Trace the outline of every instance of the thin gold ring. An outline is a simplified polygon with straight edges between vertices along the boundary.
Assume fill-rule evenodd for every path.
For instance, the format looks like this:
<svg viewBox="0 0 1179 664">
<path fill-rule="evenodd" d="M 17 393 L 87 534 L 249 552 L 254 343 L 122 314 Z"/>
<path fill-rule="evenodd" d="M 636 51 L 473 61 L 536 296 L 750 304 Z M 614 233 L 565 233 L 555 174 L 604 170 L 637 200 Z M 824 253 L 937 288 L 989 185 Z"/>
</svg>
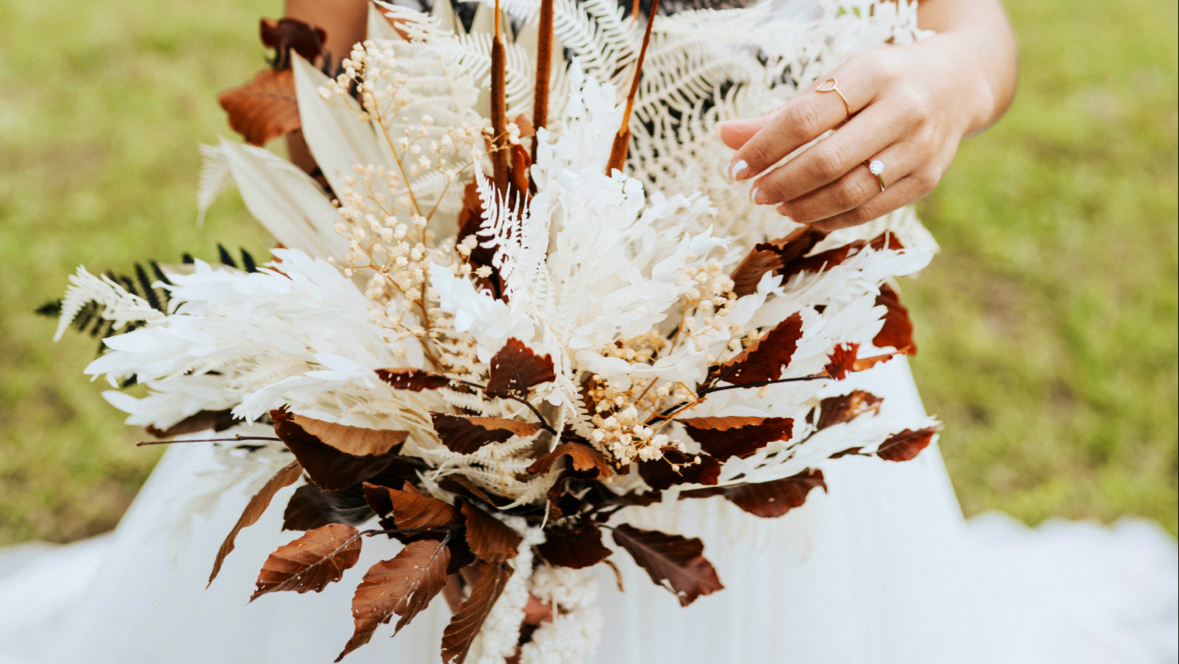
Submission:
<svg viewBox="0 0 1179 664">
<path fill-rule="evenodd" d="M 837 79 L 832 77 L 823 82 L 815 91 L 821 93 L 834 92 L 839 96 L 845 107 L 848 117 L 852 116 L 852 110 L 847 99 L 839 89 Z"/>
</svg>

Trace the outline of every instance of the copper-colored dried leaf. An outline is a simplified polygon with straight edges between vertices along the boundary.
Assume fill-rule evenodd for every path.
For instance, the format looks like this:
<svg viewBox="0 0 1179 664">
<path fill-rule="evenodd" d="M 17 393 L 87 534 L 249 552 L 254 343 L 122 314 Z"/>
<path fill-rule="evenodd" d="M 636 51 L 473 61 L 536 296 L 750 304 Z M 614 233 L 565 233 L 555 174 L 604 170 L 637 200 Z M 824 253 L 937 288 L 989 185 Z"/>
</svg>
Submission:
<svg viewBox="0 0 1179 664">
<path fill-rule="evenodd" d="M 477 234 L 483 223 L 484 210 L 476 182 L 472 181 L 464 188 L 463 205 L 457 218 L 458 233 L 455 242 L 461 245 L 468 236 Z M 481 243 L 474 246 L 466 260 L 475 270 L 485 266 L 492 271 L 489 277 L 475 277 L 480 290 L 490 290 L 496 298 L 502 298 L 502 288 L 498 270 L 493 263 L 496 249 L 485 247 Z"/>
<path fill-rule="evenodd" d="M 273 139 L 299 129 L 301 125 L 295 93 L 293 72 L 290 68 L 280 71 L 268 68 L 259 72 L 253 80 L 241 86 L 223 91 L 216 98 L 227 114 L 230 127 L 241 135 L 248 142 L 256 146 L 262 146 Z"/>
<path fill-rule="evenodd" d="M 293 18 L 282 18 L 276 21 L 261 18 L 260 27 L 260 35 L 263 45 L 276 50 L 276 68 L 285 68 L 289 63 L 289 53 L 292 49 L 309 62 L 321 56 L 327 33 L 321 28 Z"/>
<path fill-rule="evenodd" d="M 836 380 L 844 380 L 849 371 L 854 371 L 859 347 L 859 343 L 847 343 L 845 344 L 837 344 L 828 357 L 828 363 L 824 366 L 824 370 L 828 376 Z"/>
<path fill-rule="evenodd" d="M 436 433 L 447 448 L 454 452 L 464 454 L 472 454 L 487 444 L 504 442 L 515 436 L 532 436 L 542 429 L 539 424 L 494 417 L 464 417 L 438 413 L 431 413 L 432 422 Z"/>
<path fill-rule="evenodd" d="M 613 529 L 614 541 L 629 552 L 639 566 L 645 570 L 656 584 L 669 589 L 677 598 L 682 606 L 687 606 L 700 597 L 723 589 L 715 569 L 703 556 L 703 543 L 698 538 L 689 539 L 656 531 L 647 531 L 634 528 L 627 524 L 621 524 Z"/>
<path fill-rule="evenodd" d="M 827 270 L 840 264 L 863 248 L 865 244 L 861 239 L 845 245 L 838 247 L 810 256 L 798 258 L 784 265 L 780 272 L 783 276 L 784 282 L 800 272 L 819 272 Z"/>
<path fill-rule="evenodd" d="M 385 454 L 404 442 L 408 436 L 408 431 L 361 428 L 314 419 L 295 414 L 289 414 L 289 418 L 306 432 L 328 445 L 342 452 L 356 456 Z"/>
<path fill-rule="evenodd" d="M 153 426 L 146 427 L 146 433 L 158 439 L 170 438 L 181 435 L 211 430 L 215 432 L 225 431 L 239 423 L 232 417 L 232 410 L 212 411 L 203 410 L 178 422 L 165 430 L 161 430 Z"/>
<path fill-rule="evenodd" d="M 483 563 L 480 567 L 480 578 L 473 584 L 470 596 L 464 600 L 445 629 L 443 634 L 441 654 L 444 664 L 463 664 L 472 642 L 480 630 L 486 618 L 502 593 L 505 586 L 514 571 L 509 567 L 502 564 Z"/>
<path fill-rule="evenodd" d="M 487 514 L 469 502 L 463 502 L 461 510 L 465 517 L 467 541 L 473 553 L 482 560 L 489 563 L 500 563 L 513 559 L 517 554 L 521 539 L 515 531 L 502 522 Z"/>
<path fill-rule="evenodd" d="M 719 479 L 721 464 L 716 458 L 708 455 L 690 455 L 674 450 L 667 450 L 661 458 L 650 461 L 642 461 L 638 464 L 640 474 L 649 487 L 657 491 L 663 491 L 676 484 L 687 484 L 716 485 Z"/>
<path fill-rule="evenodd" d="M 342 578 L 344 571 L 354 566 L 358 561 L 361 549 L 361 536 L 355 528 L 340 524 L 332 524 L 306 532 L 296 540 L 280 547 L 268 557 L 257 579 L 255 591 L 250 601 L 266 593 L 292 590 L 299 593 L 311 591 L 319 592 L 330 583 L 338 581 Z"/>
<path fill-rule="evenodd" d="M 510 338 L 505 344 L 492 358 L 489 364 L 489 379 L 484 393 L 489 396 L 503 398 L 526 398 L 529 388 L 555 380 L 554 366 L 550 355 L 540 356 L 526 346 L 518 339 Z"/>
<path fill-rule="evenodd" d="M 545 542 L 538 546 L 536 550 L 546 562 L 552 565 L 579 569 L 595 565 L 611 555 L 611 550 L 602 544 L 602 533 L 600 527 L 592 521 L 586 520 L 572 528 L 550 528 L 545 531 Z"/>
<path fill-rule="evenodd" d="M 547 474 L 559 458 L 563 456 L 568 456 L 570 460 L 570 467 L 576 471 L 583 472 L 597 470 L 597 477 L 603 479 L 609 477 L 613 474 L 613 470 L 603 454 L 586 443 L 575 441 L 567 441 L 559 445 L 550 452 L 538 458 L 527 468 L 528 472 L 535 474 Z"/>
<path fill-rule="evenodd" d="M 462 521 L 462 517 L 458 509 L 441 500 L 423 494 L 411 484 L 407 483 L 400 490 L 365 483 L 364 488 L 369 504 L 380 517 L 391 517 L 396 529 L 413 529 L 436 528 L 451 525 L 459 525 Z"/>
<path fill-rule="evenodd" d="M 734 281 L 734 293 L 741 297 L 756 292 L 757 286 L 765 273 L 780 270 L 786 265 L 807 253 L 822 239 L 828 235 L 824 232 L 815 230 L 807 226 L 801 226 L 785 237 L 756 245 L 734 271 L 731 276 Z"/>
<path fill-rule="evenodd" d="M 282 469 L 271 478 L 264 485 L 249 501 L 242 514 L 229 533 L 219 549 L 209 581 L 210 585 L 218 574 L 226 556 L 233 551 L 237 534 L 243 529 L 256 523 L 265 511 L 278 491 L 294 483 L 301 476 L 302 468 L 298 462 L 293 462 Z"/>
<path fill-rule="evenodd" d="M 524 114 L 519 114 L 513 121 L 519 129 L 521 139 L 522 138 L 531 137 L 535 135 L 535 129 L 531 120 Z"/>
<path fill-rule="evenodd" d="M 939 429 L 931 427 L 914 431 L 907 429 L 892 436 L 879 446 L 875 454 L 882 459 L 896 462 L 907 461 L 914 458 L 931 443 L 934 435 Z"/>
<path fill-rule="evenodd" d="M 853 371 L 863 371 L 871 368 L 878 364 L 888 361 L 901 354 L 899 353 L 892 352 L 865 358 L 859 358 L 855 361 Z"/>
<path fill-rule="evenodd" d="M 443 375 L 417 369 L 405 368 L 378 369 L 376 373 L 381 380 L 387 383 L 395 389 L 419 392 L 425 390 L 432 390 L 446 387 L 451 383 L 451 379 Z"/>
<path fill-rule="evenodd" d="M 689 436 L 701 444 L 702 450 L 722 462 L 734 456 L 743 457 L 750 455 L 771 442 L 790 439 L 794 420 L 787 418 L 770 418 L 735 416 L 681 419 L 677 421 L 683 424 Z"/>
<path fill-rule="evenodd" d="M 883 402 L 881 398 L 862 390 L 855 390 L 846 395 L 827 398 L 822 400 L 818 409 L 818 420 L 816 424 L 816 429 L 821 430 L 837 424 L 850 421 L 867 412 L 878 413 Z"/>
<path fill-rule="evenodd" d="M 310 530 L 336 523 L 354 526 L 362 524 L 373 516 L 373 512 L 366 502 L 363 492 L 355 487 L 340 491 L 325 491 L 310 483 L 298 488 L 293 494 L 284 511 L 283 530 Z"/>
<path fill-rule="evenodd" d="M 513 197 L 520 196 L 524 202 L 530 198 L 529 170 L 531 159 L 527 149 L 522 145 L 514 144 L 510 146 L 510 181 L 514 190 Z"/>
<path fill-rule="evenodd" d="M 802 336 L 802 319 L 800 314 L 796 312 L 778 324 L 769 332 L 731 360 L 712 369 L 710 379 L 727 382 L 734 385 L 745 385 L 763 383 L 781 378 L 783 367 L 789 363 Z"/>
<path fill-rule="evenodd" d="M 917 349 L 912 337 L 913 326 L 907 309 L 900 303 L 898 294 L 887 284 L 883 284 L 876 300 L 876 305 L 886 307 L 887 311 L 884 317 L 884 324 L 881 330 L 873 339 L 873 345 L 879 348 L 894 347 L 898 352 L 909 355 L 916 355 Z"/>
<path fill-rule="evenodd" d="M 726 489 L 724 493 L 725 497 L 743 510 L 759 517 L 772 518 L 782 516 L 791 510 L 804 504 L 810 491 L 818 487 L 827 490 L 821 470 L 808 470 L 794 476 L 769 482 L 742 484 Z"/>
<path fill-rule="evenodd" d="M 352 603 L 352 612 L 354 620 L 354 633 L 335 662 L 339 662 L 348 654 L 369 641 L 378 626 L 389 622 L 393 614 L 401 616 L 395 627 L 395 633 L 413 620 L 446 585 L 446 571 L 450 556 L 448 548 L 443 542 L 435 540 L 418 540 L 407 545 L 391 560 L 380 562 L 371 567 L 356 590 Z"/>
<path fill-rule="evenodd" d="M 291 414 L 284 409 L 271 410 L 275 432 L 307 472 L 312 482 L 324 490 L 342 490 L 366 480 L 387 468 L 395 455 L 391 449 L 398 437 L 403 439 L 403 432 L 366 430 L 323 422 Z M 327 436 L 335 444 L 330 444 L 304 429 L 300 422 L 308 425 Z M 384 453 L 358 455 L 344 450 L 368 450 L 386 449 Z"/>
</svg>

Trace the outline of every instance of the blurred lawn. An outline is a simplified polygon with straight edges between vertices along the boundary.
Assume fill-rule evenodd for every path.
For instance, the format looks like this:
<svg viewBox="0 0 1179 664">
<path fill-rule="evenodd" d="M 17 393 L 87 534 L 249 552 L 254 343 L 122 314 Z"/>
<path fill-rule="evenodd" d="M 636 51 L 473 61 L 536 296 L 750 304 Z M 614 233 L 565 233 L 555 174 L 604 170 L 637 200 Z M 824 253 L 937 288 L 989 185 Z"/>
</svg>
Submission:
<svg viewBox="0 0 1179 664">
<path fill-rule="evenodd" d="M 1023 82 L 1015 107 L 997 129 L 964 145 L 956 165 L 937 193 L 923 204 L 925 218 L 945 250 L 921 279 L 906 283 L 904 296 L 917 317 L 921 352 L 914 365 L 928 408 L 947 421 L 942 446 L 967 513 L 998 507 L 1033 524 L 1051 515 L 1112 519 L 1126 512 L 1157 518 L 1174 533 L 1177 526 L 1177 280 L 1177 16 L 1174 2 L 1134 0 L 1118 3 L 1045 0 L 1011 7 L 1023 44 Z M 233 195 L 216 204 L 202 230 L 194 225 L 194 196 L 199 165 L 196 143 L 229 134 L 213 94 L 247 79 L 263 62 L 255 28 L 258 17 L 279 12 L 279 0 L 156 4 L 123 0 L 0 2 L 0 340 L 0 544 L 38 538 L 62 542 L 112 528 L 159 454 L 130 446 L 137 436 L 79 372 L 95 353 L 96 343 L 73 336 L 53 345 L 53 323 L 30 314 L 39 303 L 60 296 L 75 265 L 126 271 L 136 259 L 175 260 L 184 250 L 212 258 L 218 241 L 262 254 L 267 240 Z"/>
</svg>

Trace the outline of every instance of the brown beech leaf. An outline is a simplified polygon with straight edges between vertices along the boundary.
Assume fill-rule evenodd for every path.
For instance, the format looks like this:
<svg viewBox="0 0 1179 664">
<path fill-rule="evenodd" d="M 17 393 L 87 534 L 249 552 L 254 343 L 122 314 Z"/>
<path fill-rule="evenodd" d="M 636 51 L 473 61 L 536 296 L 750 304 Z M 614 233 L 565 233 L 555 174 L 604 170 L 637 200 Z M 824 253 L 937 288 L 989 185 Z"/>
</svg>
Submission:
<svg viewBox="0 0 1179 664">
<path fill-rule="evenodd" d="M 452 617 L 443 634 L 441 654 L 444 664 L 463 664 L 471 644 L 514 571 L 509 567 L 502 564 L 483 563 L 479 568 L 480 574 L 479 579 L 473 584 L 470 596 L 464 600 Z"/>
<path fill-rule="evenodd" d="M 284 516 L 283 530 L 311 530 L 336 523 L 354 526 L 360 525 L 372 517 L 373 511 L 366 502 L 363 490 L 359 487 L 353 487 L 340 491 L 325 491 L 310 483 L 296 489 L 285 509 Z"/>
<path fill-rule="evenodd" d="M 510 167 L 509 178 L 513 188 L 526 201 L 530 195 L 530 187 L 528 174 L 531 160 L 528 150 L 521 144 L 513 144 L 510 148 Z"/>
<path fill-rule="evenodd" d="M 613 474 L 613 470 L 603 454 L 585 442 L 573 441 L 565 441 L 548 453 L 538 458 L 527 468 L 528 472 L 539 475 L 548 473 L 559 458 L 563 456 L 568 456 L 570 460 L 570 467 L 577 472 L 597 471 L 596 477 L 603 479 L 609 477 Z"/>
<path fill-rule="evenodd" d="M 295 93 L 293 71 L 289 68 L 280 71 L 270 68 L 261 71 L 249 83 L 220 92 L 216 99 L 227 113 L 230 127 L 241 135 L 247 142 L 261 147 L 273 139 L 299 129 L 301 125 Z"/>
<path fill-rule="evenodd" d="M 855 390 L 846 395 L 827 398 L 821 400 L 818 410 L 818 420 L 816 424 L 816 429 L 821 430 L 837 424 L 851 421 L 863 414 L 869 412 L 878 413 L 883 402 L 881 398 L 862 390 Z"/>
<path fill-rule="evenodd" d="M 231 410 L 213 411 L 202 410 L 193 415 L 188 417 L 173 425 L 165 430 L 161 430 L 153 426 L 146 427 L 146 432 L 153 437 L 160 439 L 170 438 L 181 435 L 211 430 L 215 432 L 220 432 L 231 428 L 238 423 L 231 414 Z"/>
<path fill-rule="evenodd" d="M 340 524 L 331 524 L 323 527 L 307 531 L 303 536 L 279 548 L 269 556 L 259 575 L 251 601 L 266 593 L 292 590 L 298 593 L 319 592 L 330 583 L 338 581 L 342 578 L 344 571 L 354 566 L 358 561 L 361 549 L 361 536 L 355 528 Z"/>
<path fill-rule="evenodd" d="M 462 516 L 458 509 L 441 500 L 423 494 L 411 484 L 406 483 L 401 490 L 364 483 L 364 490 L 370 506 L 380 517 L 390 517 L 396 529 L 414 529 L 437 528 L 462 523 Z"/>
<path fill-rule="evenodd" d="M 647 484 L 656 491 L 663 491 L 676 484 L 687 484 L 716 485 L 719 479 L 721 464 L 716 458 L 708 455 L 691 455 L 675 450 L 667 450 L 660 459 L 639 462 L 639 473 Z"/>
<path fill-rule="evenodd" d="M 887 311 L 884 317 L 884 326 L 873 339 L 873 345 L 879 348 L 893 347 L 900 353 L 908 355 L 916 355 L 917 349 L 912 338 L 913 326 L 907 309 L 900 303 L 898 294 L 886 284 L 882 284 L 880 292 L 874 304 L 886 307 Z"/>
<path fill-rule="evenodd" d="M 539 424 L 497 417 L 465 417 L 449 415 L 441 413 L 431 413 L 432 422 L 436 433 L 447 448 L 456 453 L 471 454 L 490 443 L 502 443 L 515 436 L 531 436 L 542 429 Z"/>
<path fill-rule="evenodd" d="M 687 606 L 700 597 L 723 589 L 715 569 L 702 555 L 704 546 L 700 539 L 690 539 L 657 531 L 640 530 L 627 524 L 621 524 L 613 529 L 614 541 L 629 552 L 639 566 L 645 570 L 656 584 L 669 589 L 675 594 L 682 606 Z"/>
<path fill-rule="evenodd" d="M 771 442 L 787 440 L 791 437 L 793 420 L 789 418 L 769 418 L 736 416 L 691 418 L 678 420 L 685 428 L 692 439 L 700 443 L 703 450 L 721 462 L 725 461 L 734 456 L 743 457 L 750 455 Z"/>
<path fill-rule="evenodd" d="M 780 517 L 791 510 L 804 504 L 808 494 L 813 489 L 818 487 L 827 490 L 821 470 L 808 470 L 793 476 L 769 482 L 745 484 L 725 489 L 724 496 L 743 510 L 759 517 L 768 518 Z"/>
<path fill-rule="evenodd" d="M 326 33 L 322 28 L 291 18 L 282 18 L 276 21 L 267 19 L 260 20 L 260 38 L 265 47 L 276 49 L 275 67 L 279 69 L 288 68 L 290 60 L 289 54 L 292 49 L 305 59 L 312 62 L 321 55 L 326 38 Z"/>
<path fill-rule="evenodd" d="M 378 369 L 376 373 L 381 380 L 387 383 L 395 389 L 419 392 L 425 390 L 432 390 L 446 387 L 451 383 L 451 379 L 443 375 L 417 369 L 405 368 Z"/>
<path fill-rule="evenodd" d="M 209 585 L 216 578 L 227 555 L 234 550 L 236 535 L 243 529 L 256 523 L 265 511 L 276 494 L 281 489 L 292 484 L 300 478 L 303 469 L 298 462 L 293 462 L 279 471 L 250 499 L 241 515 L 222 544 L 215 558 L 214 566 L 209 579 Z"/>
<path fill-rule="evenodd" d="M 554 366 L 550 355 L 539 356 L 516 338 L 510 338 L 505 344 L 490 360 L 489 379 L 484 393 L 489 396 L 503 398 L 526 398 L 529 389 L 537 385 L 555 380 Z"/>
<path fill-rule="evenodd" d="M 391 449 L 405 438 L 406 432 L 369 430 L 324 422 L 291 414 L 284 408 L 270 411 L 276 434 L 304 467 L 313 483 L 325 490 L 342 490 L 363 481 L 379 473 L 390 465 L 396 453 Z M 324 439 L 306 429 L 304 425 L 324 436 Z"/>
<path fill-rule="evenodd" d="M 810 251 L 827 233 L 802 226 L 786 236 L 770 242 L 757 244 L 735 270 L 730 277 L 734 280 L 734 292 L 740 297 L 756 292 L 757 286 L 765 273 L 779 270 Z"/>
<path fill-rule="evenodd" d="M 840 264 L 863 248 L 866 243 L 861 240 L 857 240 L 845 245 L 838 247 L 810 256 L 797 258 L 784 266 L 780 273 L 783 277 L 783 281 L 789 280 L 793 276 L 802 272 L 822 272 Z"/>
<path fill-rule="evenodd" d="M 517 554 L 521 538 L 513 529 L 468 502 L 463 500 L 461 510 L 466 519 L 466 539 L 473 553 L 482 560 L 489 563 L 501 563 L 513 559 Z"/>
<path fill-rule="evenodd" d="M 745 385 L 777 380 L 781 377 L 783 366 L 789 363 L 802 336 L 802 319 L 800 314 L 796 312 L 781 322 L 760 339 L 729 361 L 712 369 L 710 379 L 727 382 L 734 385 Z"/>
<path fill-rule="evenodd" d="M 477 187 L 477 182 L 472 181 L 464 189 L 463 204 L 457 219 L 458 231 L 456 242 L 461 245 L 467 237 L 478 233 L 483 223 L 484 208 Z M 484 247 L 481 243 L 474 246 L 466 261 L 475 269 L 486 267 L 492 271 L 489 277 L 475 277 L 480 290 L 490 290 L 496 298 L 502 298 L 502 287 L 498 270 L 493 263 L 496 250 L 492 248 Z"/>
<path fill-rule="evenodd" d="M 913 459 L 930 444 L 934 435 L 939 429 L 935 427 L 931 427 L 914 431 L 907 429 L 890 437 L 876 449 L 876 456 L 889 461 L 899 462 Z"/>
<path fill-rule="evenodd" d="M 602 533 L 600 527 L 592 521 L 586 520 L 572 528 L 550 528 L 545 531 L 545 542 L 538 546 L 536 550 L 546 562 L 552 565 L 579 569 L 592 566 L 606 559 L 613 552 L 602 544 Z"/>
<path fill-rule="evenodd" d="M 859 348 L 859 343 L 842 343 L 836 345 L 828 357 L 830 361 L 823 367 L 828 376 L 836 380 L 844 380 L 849 371 L 855 371 L 855 367 Z"/>
<path fill-rule="evenodd" d="M 367 572 L 361 584 L 357 588 L 351 605 L 354 622 L 354 633 L 335 662 L 339 662 L 348 654 L 368 642 L 379 625 L 388 623 L 394 613 L 401 617 L 395 627 L 395 634 L 421 612 L 446 584 L 446 574 L 450 553 L 444 542 L 435 540 L 418 540 L 406 545 L 393 559 L 376 563 Z"/>
</svg>

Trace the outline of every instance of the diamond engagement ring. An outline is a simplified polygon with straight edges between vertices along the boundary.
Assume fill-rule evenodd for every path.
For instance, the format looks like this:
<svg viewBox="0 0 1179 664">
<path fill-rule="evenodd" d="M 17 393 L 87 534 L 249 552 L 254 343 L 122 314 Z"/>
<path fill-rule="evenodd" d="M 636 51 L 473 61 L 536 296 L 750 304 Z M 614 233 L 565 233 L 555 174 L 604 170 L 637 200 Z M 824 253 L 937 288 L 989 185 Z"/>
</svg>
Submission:
<svg viewBox="0 0 1179 664">
<path fill-rule="evenodd" d="M 883 162 L 879 160 L 871 160 L 867 165 L 870 171 L 876 178 L 879 184 L 881 192 L 885 191 L 886 187 L 882 174 L 883 174 L 885 166 Z"/>
</svg>

